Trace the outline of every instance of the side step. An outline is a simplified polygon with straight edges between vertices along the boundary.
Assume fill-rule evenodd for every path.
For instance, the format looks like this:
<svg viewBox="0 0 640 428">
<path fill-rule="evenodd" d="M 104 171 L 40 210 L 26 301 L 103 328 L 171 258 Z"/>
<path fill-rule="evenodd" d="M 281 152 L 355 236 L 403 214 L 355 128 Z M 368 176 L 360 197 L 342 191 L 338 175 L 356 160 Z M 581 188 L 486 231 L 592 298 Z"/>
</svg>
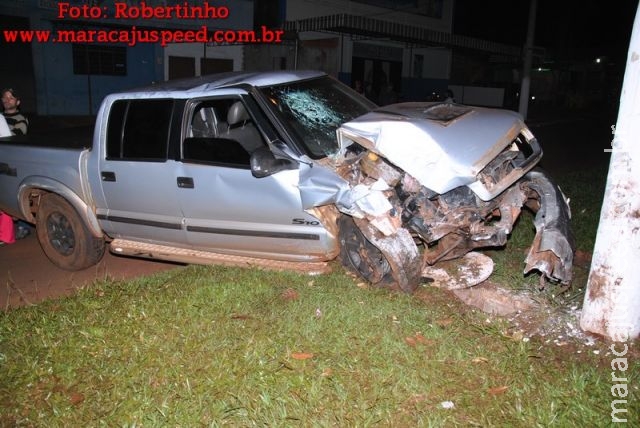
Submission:
<svg viewBox="0 0 640 428">
<path fill-rule="evenodd" d="M 236 266 L 252 268 L 257 267 L 271 270 L 300 272 L 310 275 L 316 275 L 332 272 L 328 262 L 296 262 L 247 257 L 165 246 L 121 239 L 115 239 L 110 244 L 110 251 L 117 255 L 121 255 L 193 264 Z"/>
</svg>

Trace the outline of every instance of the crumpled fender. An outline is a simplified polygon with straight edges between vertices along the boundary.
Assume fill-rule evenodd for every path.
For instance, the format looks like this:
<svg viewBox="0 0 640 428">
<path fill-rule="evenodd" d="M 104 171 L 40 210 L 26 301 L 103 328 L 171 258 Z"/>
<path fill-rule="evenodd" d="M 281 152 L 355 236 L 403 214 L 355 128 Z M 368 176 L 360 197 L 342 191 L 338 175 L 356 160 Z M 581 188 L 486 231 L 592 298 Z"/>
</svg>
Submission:
<svg viewBox="0 0 640 428">
<path fill-rule="evenodd" d="M 534 225 L 536 229 L 536 234 L 529 252 L 525 260 L 526 265 L 524 270 L 525 274 L 535 269 L 540 271 L 549 279 L 559 281 L 564 284 L 571 283 L 573 258 L 575 250 L 575 239 L 571 229 L 570 222 L 571 214 L 567 199 L 558 186 L 543 170 L 536 168 L 525 175 L 520 181 L 521 185 L 537 193 L 540 205 L 534 220 Z"/>
<path fill-rule="evenodd" d="M 360 184 L 353 186 L 334 171 L 322 166 L 315 166 L 301 165 L 299 175 L 299 182 L 298 187 L 300 192 L 303 209 L 308 211 L 312 208 L 329 204 L 335 204 L 340 211 L 356 218 L 364 218 L 367 214 L 373 217 L 381 216 L 393 208 L 383 192 L 390 188 L 382 179 L 371 185 L 364 185 Z M 395 232 L 395 228 L 385 233 L 388 235 Z"/>
</svg>

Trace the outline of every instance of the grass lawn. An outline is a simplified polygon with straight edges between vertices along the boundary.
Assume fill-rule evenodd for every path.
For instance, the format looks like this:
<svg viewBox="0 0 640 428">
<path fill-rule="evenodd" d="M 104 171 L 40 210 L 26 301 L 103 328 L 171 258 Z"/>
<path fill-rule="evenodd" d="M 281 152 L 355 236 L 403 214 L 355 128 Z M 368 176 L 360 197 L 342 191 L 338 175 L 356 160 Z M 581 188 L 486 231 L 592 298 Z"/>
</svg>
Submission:
<svg viewBox="0 0 640 428">
<path fill-rule="evenodd" d="M 336 265 L 333 274 L 315 277 L 224 267 L 189 266 L 128 282 L 99 281 L 72 297 L 0 313 L 0 426 L 341 426 L 412 426 L 598 427 L 611 425 L 612 354 L 604 340 L 589 346 L 569 340 L 559 345 L 537 336 L 529 338 L 514 329 L 509 320 L 489 316 L 457 301 L 449 292 L 426 286 L 411 295 L 366 288 Z M 536 278 L 523 278 L 521 270 L 530 224 L 523 220 L 506 251 L 491 252 L 497 264 L 493 281 L 516 288 L 529 286 L 535 291 Z M 617 413 L 635 427 L 640 419 L 640 353 L 632 345 L 625 370 L 615 373 L 626 378 L 626 413 Z M 578 196 L 572 202 L 579 249 L 591 252 L 599 212 L 590 196 Z M 576 290 L 561 293 L 539 290 L 539 298 L 569 293 L 572 300 L 581 303 Z M 561 183 L 567 195 L 571 185 L 579 186 L 575 177 Z M 576 274 L 577 290 L 586 283 L 586 274 Z"/>
</svg>

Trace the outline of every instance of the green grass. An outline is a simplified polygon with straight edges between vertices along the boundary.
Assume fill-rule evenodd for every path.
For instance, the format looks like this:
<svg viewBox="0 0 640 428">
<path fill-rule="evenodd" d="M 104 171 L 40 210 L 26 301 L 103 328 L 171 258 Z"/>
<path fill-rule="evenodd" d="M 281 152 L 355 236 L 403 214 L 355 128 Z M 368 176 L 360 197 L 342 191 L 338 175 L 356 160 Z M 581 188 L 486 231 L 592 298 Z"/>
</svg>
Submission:
<svg viewBox="0 0 640 428">
<path fill-rule="evenodd" d="M 190 266 L 131 282 L 106 281 L 94 284 L 73 297 L 0 314 L 0 424 L 6 426 L 500 426 L 601 426 L 610 420 L 610 370 L 603 358 L 585 352 L 578 361 L 564 355 L 565 351 L 508 337 L 506 324 L 469 309 L 439 289 L 423 288 L 414 296 L 356 287 L 352 279 L 341 272 L 314 278 L 294 274 L 216 267 Z M 633 384 L 638 385 L 638 363 L 632 360 Z M 454 409 L 441 408 L 442 401 L 454 402 Z M 632 400 L 640 398 L 635 388 Z"/>
<path fill-rule="evenodd" d="M 359 287 L 336 265 L 333 274 L 315 277 L 234 268 L 190 266 L 127 282 L 106 280 L 92 284 L 74 296 L 0 313 L 0 426 L 240 426 L 338 426 L 437 426 L 571 427 L 608 426 L 611 422 L 611 355 L 602 341 L 592 348 L 573 343 L 559 347 L 539 337 L 524 341 L 505 320 L 490 317 L 462 304 L 446 291 L 422 286 L 413 296 Z M 515 229 L 506 250 L 491 252 L 496 264 L 493 281 L 516 288 L 536 289 L 537 278 L 522 276 L 523 257 L 533 236 L 531 218 L 524 217 Z M 585 195 L 583 181 L 589 177 L 574 174 L 559 180 L 571 200 L 579 249 L 591 252 L 600 205 L 598 190 Z M 628 357 L 628 421 L 639 421 L 640 354 L 633 348 Z M 441 407 L 446 400 L 455 404 L 451 410 Z"/>
<path fill-rule="evenodd" d="M 576 239 L 576 247 L 580 250 L 591 252 L 594 246 L 597 228 L 599 222 L 608 171 L 608 165 L 600 165 L 594 169 L 577 171 L 565 174 L 557 177 L 558 183 L 565 194 L 569 197 L 572 214 L 572 226 Z"/>
</svg>

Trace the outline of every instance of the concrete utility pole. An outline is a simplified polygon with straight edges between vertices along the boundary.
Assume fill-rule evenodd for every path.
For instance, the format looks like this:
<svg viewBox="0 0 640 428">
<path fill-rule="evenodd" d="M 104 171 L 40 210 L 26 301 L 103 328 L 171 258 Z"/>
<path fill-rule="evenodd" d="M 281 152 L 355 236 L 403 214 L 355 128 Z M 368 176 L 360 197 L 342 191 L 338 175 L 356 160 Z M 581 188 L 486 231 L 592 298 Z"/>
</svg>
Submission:
<svg viewBox="0 0 640 428">
<path fill-rule="evenodd" d="M 535 32 L 535 28 L 537 9 L 537 0 L 531 0 L 530 4 L 529 17 L 527 32 L 527 36 L 524 49 L 524 60 L 519 103 L 519 112 L 525 120 L 527 118 L 530 89 L 531 72 Z"/>
<path fill-rule="evenodd" d="M 617 123 L 612 144 L 612 151 L 604 198 L 580 324 L 583 330 L 603 335 L 615 341 L 624 341 L 634 339 L 640 335 L 640 16 L 637 11 L 629 49 Z"/>
</svg>

